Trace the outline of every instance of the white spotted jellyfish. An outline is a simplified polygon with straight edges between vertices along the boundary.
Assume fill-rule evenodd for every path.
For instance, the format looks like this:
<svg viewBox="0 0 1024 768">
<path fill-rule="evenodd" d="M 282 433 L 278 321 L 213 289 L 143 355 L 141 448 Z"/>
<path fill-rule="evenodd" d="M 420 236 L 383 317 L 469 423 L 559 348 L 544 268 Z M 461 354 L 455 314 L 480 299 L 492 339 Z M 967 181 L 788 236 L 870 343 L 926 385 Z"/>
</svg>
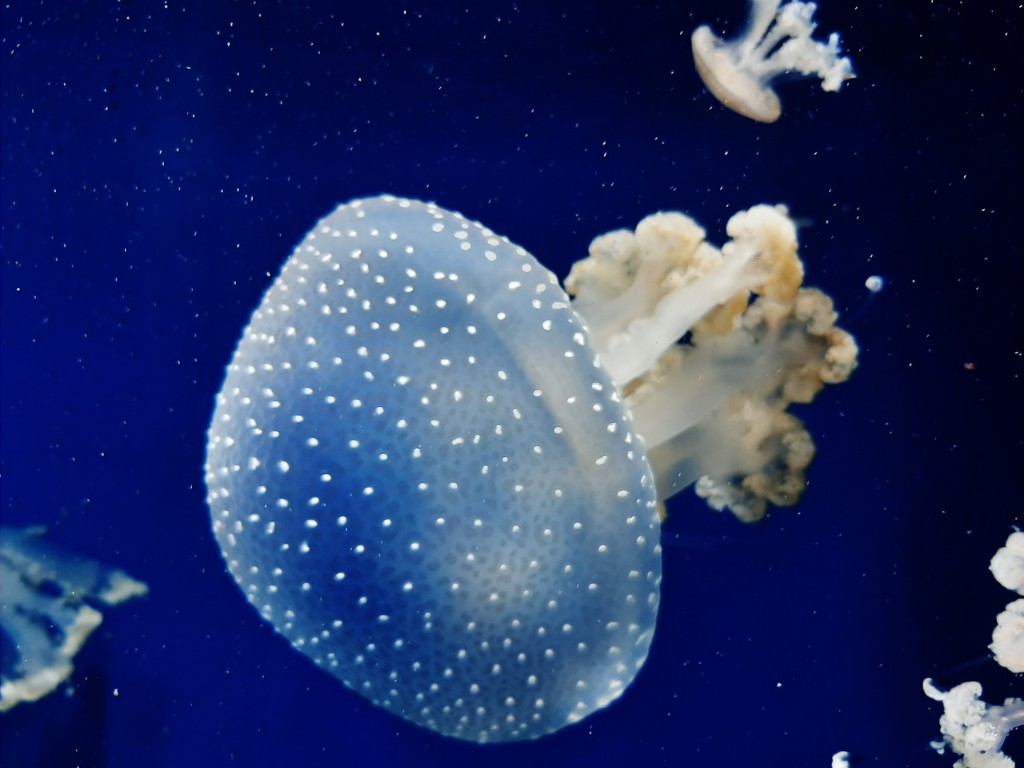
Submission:
<svg viewBox="0 0 1024 768">
<path fill-rule="evenodd" d="M 284 265 L 242 335 L 218 396 L 208 436 L 206 481 L 214 531 L 230 571 L 253 607 L 298 650 L 377 706 L 440 734 L 480 743 L 534 739 L 577 722 L 622 696 L 647 657 L 656 625 L 661 575 L 661 505 L 667 497 L 692 483 L 711 506 L 755 521 L 769 504 L 789 505 L 799 498 L 814 444 L 788 404 L 809 402 L 825 383 L 844 381 L 856 365 L 856 344 L 836 323 L 830 298 L 803 286 L 795 228 L 784 207 L 758 206 L 731 217 L 724 247 L 710 246 L 697 223 L 677 212 L 648 216 L 635 230 L 601 235 L 567 278 L 565 287 L 529 253 L 480 224 L 433 204 L 386 196 L 350 201 L 317 223 Z"/>
</svg>

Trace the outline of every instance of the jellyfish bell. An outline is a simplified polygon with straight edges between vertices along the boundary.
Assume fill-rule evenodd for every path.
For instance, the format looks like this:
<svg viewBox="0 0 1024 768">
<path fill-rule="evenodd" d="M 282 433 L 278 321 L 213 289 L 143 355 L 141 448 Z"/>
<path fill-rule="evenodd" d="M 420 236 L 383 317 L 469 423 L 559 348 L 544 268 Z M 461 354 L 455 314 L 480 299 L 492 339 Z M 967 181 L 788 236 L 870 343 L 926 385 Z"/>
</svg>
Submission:
<svg viewBox="0 0 1024 768">
<path fill-rule="evenodd" d="M 784 209 L 760 205 L 729 220 L 730 241 L 720 249 L 705 242 L 702 228 L 682 214 L 657 214 L 636 228 L 599 237 L 566 282 L 573 299 L 532 255 L 482 225 L 433 204 L 385 196 L 348 202 L 316 224 L 285 264 L 244 331 L 215 404 L 207 445 L 206 480 L 214 531 L 230 571 L 250 602 L 293 646 L 369 701 L 419 725 L 462 740 L 493 742 L 533 739 L 579 721 L 619 698 L 642 667 L 653 636 L 661 592 L 660 500 L 699 480 L 709 504 L 752 520 L 764 514 L 767 503 L 788 504 L 798 499 L 813 445 L 786 405 L 810 400 L 825 383 L 844 380 L 856 362 L 856 346 L 839 328 L 827 296 L 803 287 L 794 228 Z"/>
<path fill-rule="evenodd" d="M 657 213 L 642 220 L 633 232 L 622 230 L 595 238 L 587 258 L 575 264 L 566 280 L 576 310 L 585 320 L 602 360 L 623 393 L 637 431 L 644 442 L 662 501 L 691 484 L 713 509 L 728 509 L 745 522 L 763 518 L 769 504 L 788 506 L 797 502 L 806 486 L 804 473 L 816 450 L 801 421 L 787 411 L 790 403 L 809 403 L 826 384 L 845 381 L 856 365 L 857 347 L 853 337 L 835 325 L 838 316 L 828 295 L 804 286 L 795 223 L 784 206 L 759 205 L 733 215 L 725 227 L 730 240 L 719 249 L 708 242 L 700 225 L 681 213 Z"/>
<path fill-rule="evenodd" d="M 1024 673 L 1024 599 L 1018 599 L 1008 604 L 997 617 L 997 625 L 993 632 L 993 642 L 989 647 L 999 664 L 1015 673 Z M 1024 532 L 1015 531 L 991 559 L 990 570 L 997 581 L 1006 588 L 1014 591 L 1019 595 L 1024 595 Z"/>
</svg>

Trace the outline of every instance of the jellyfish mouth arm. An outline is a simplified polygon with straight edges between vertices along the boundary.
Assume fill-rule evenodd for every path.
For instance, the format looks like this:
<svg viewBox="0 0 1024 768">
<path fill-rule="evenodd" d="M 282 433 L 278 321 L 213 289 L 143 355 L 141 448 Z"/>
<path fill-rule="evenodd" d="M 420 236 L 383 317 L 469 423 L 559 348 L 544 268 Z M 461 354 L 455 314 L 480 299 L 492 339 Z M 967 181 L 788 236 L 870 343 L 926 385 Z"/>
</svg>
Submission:
<svg viewBox="0 0 1024 768">
<path fill-rule="evenodd" d="M 677 345 L 674 353 L 666 354 L 659 365 L 669 369 L 655 385 L 642 385 L 628 399 L 638 432 L 644 436 L 661 500 L 696 482 L 696 491 L 714 510 L 728 509 L 745 522 L 763 518 L 769 504 L 788 507 L 799 501 L 806 484 L 805 472 L 816 451 L 812 440 L 801 421 L 786 411 L 791 402 L 809 402 L 825 381 L 849 376 L 852 350 L 844 356 L 835 336 L 815 336 L 808 317 L 792 316 L 774 330 L 752 327 L 725 340 L 706 341 L 698 346 Z"/>
<path fill-rule="evenodd" d="M 590 247 L 588 257 L 575 263 L 565 282 L 567 290 L 574 295 L 573 308 L 586 323 L 593 346 L 603 353 L 621 343 L 623 334 L 630 325 L 650 329 L 651 310 L 670 292 L 673 283 L 680 287 L 697 279 L 702 271 L 715 269 L 722 255 L 704 242 L 705 231 L 691 219 L 681 214 L 656 214 L 643 219 L 636 231 L 618 230 L 595 238 Z M 617 379 L 628 376 L 628 371 L 619 371 Z M 685 326 L 676 337 L 686 331 Z"/>
<path fill-rule="evenodd" d="M 713 323 L 732 326 L 746 307 L 749 293 L 775 283 L 793 293 L 802 279 L 802 266 L 796 256 L 796 232 L 785 208 L 762 205 L 732 216 L 726 230 L 732 239 L 719 250 L 704 240 L 704 230 L 688 217 L 678 213 L 658 213 L 642 220 L 632 238 L 616 232 L 613 243 L 598 237 L 591 247 L 591 256 L 574 265 L 565 285 L 575 297 L 573 307 L 586 323 L 603 362 L 621 389 L 651 369 L 663 353 L 706 318 Z M 724 316 L 714 320 L 708 315 L 722 307 Z"/>
<path fill-rule="evenodd" d="M 766 514 L 768 501 L 780 507 L 791 505 L 799 499 L 805 486 L 804 471 L 814 456 L 814 444 L 800 421 L 781 410 L 766 407 L 763 401 L 740 396 L 734 398 L 691 428 L 652 448 L 648 454 L 656 480 L 659 498 L 666 498 L 692 485 L 709 506 L 719 511 L 727 509 L 746 522 L 759 520 Z"/>
<path fill-rule="evenodd" d="M 1005 545 L 997 551 L 990 563 L 990 569 L 993 575 L 1002 586 L 1024 596 L 1024 533 L 1019 531 L 1010 535 Z"/>
<path fill-rule="evenodd" d="M 990 705 L 981 699 L 982 687 L 978 682 L 965 682 L 945 692 L 937 687 L 930 678 L 923 681 L 924 693 L 930 698 L 943 704 L 944 712 L 940 719 L 940 726 L 944 741 L 932 743 L 932 747 L 941 752 L 947 744 L 956 753 L 964 757 L 963 765 L 1012 766 L 1013 762 L 1000 751 L 1009 732 L 1024 725 L 1024 700 L 1008 698 L 1002 705 Z"/>
<path fill-rule="evenodd" d="M 841 56 L 839 33 L 832 33 L 825 44 L 811 38 L 817 26 L 813 19 L 817 4 L 793 1 L 779 8 L 779 2 L 755 2 L 751 23 L 746 34 L 736 45 L 737 68 L 748 71 L 764 82 L 786 72 L 796 71 L 805 76 L 816 75 L 823 80 L 822 86 L 825 91 L 837 91 L 844 80 L 854 77 L 851 60 Z"/>
<path fill-rule="evenodd" d="M 1018 599 L 1008 604 L 1005 608 L 997 617 L 997 623 L 992 635 L 993 641 L 989 646 L 997 662 L 1005 668 L 1015 673 L 1024 673 L 1024 599 Z"/>
<path fill-rule="evenodd" d="M 642 220 L 634 232 L 596 238 L 588 258 L 576 264 L 566 281 L 575 309 L 592 334 L 592 344 L 630 408 L 635 430 L 645 441 L 661 500 L 696 482 L 699 493 L 716 509 L 728 508 L 746 521 L 764 516 L 767 501 L 780 506 L 795 503 L 804 487 L 804 473 L 815 448 L 801 421 L 785 411 L 792 402 L 809 403 L 825 384 L 844 381 L 856 366 L 857 346 L 850 335 L 835 326 L 837 315 L 827 294 L 802 287 L 803 267 L 797 256 L 796 228 L 785 208 L 762 205 L 735 214 L 726 225 L 730 239 L 720 250 L 704 241 L 704 231 L 682 213 L 660 213 Z"/>
<path fill-rule="evenodd" d="M 721 268 L 714 275 L 702 276 L 669 292 L 655 306 L 651 315 L 630 321 L 624 329 L 609 336 L 602 360 L 617 383 L 626 383 L 640 376 L 652 367 L 665 351 L 673 345 L 713 308 L 726 302 L 736 293 L 736 289 L 752 288 L 756 282 L 744 273 L 744 266 L 756 255 L 748 250 L 744 253 L 733 253 L 723 258 Z"/>
<path fill-rule="evenodd" d="M 751 0 L 750 18 L 745 29 L 738 39 L 732 44 L 735 48 L 738 61 L 742 64 L 748 64 L 753 58 L 762 59 L 781 38 L 786 33 L 778 31 L 778 22 L 769 36 L 769 29 L 776 20 L 779 7 L 781 0 Z"/>
<path fill-rule="evenodd" d="M 1000 705 L 990 705 L 981 698 L 983 690 L 980 682 L 968 681 L 944 691 L 930 679 L 924 679 L 923 684 L 924 695 L 943 704 L 943 713 L 940 718 L 941 741 L 933 741 L 931 746 L 942 755 L 947 746 L 964 758 L 955 765 L 1006 768 L 1014 765 L 1013 761 L 1000 751 L 1009 732 L 1024 725 L 1024 699 L 1008 698 Z M 1018 599 L 1006 606 L 1006 610 L 997 617 L 997 626 L 993 634 L 993 644 L 989 646 L 999 664 L 1016 673 L 1024 672 L 1024 599 Z M 1024 591 L 1024 533 L 1018 531 L 1011 534 L 991 560 L 990 569 L 1001 585 L 1020 594 Z"/>
</svg>

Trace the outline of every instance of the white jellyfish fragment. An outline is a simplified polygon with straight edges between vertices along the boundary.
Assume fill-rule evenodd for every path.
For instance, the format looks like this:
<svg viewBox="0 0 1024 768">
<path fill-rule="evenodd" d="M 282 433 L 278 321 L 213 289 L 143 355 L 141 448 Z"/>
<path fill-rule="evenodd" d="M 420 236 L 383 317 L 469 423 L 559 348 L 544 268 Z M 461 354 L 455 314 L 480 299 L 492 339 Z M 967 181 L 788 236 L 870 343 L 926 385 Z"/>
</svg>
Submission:
<svg viewBox="0 0 1024 768">
<path fill-rule="evenodd" d="M 750 20 L 746 29 L 737 39 L 726 41 L 716 36 L 707 25 L 699 26 L 692 35 L 692 49 L 697 71 L 709 90 L 721 103 L 739 114 L 760 122 L 771 123 L 781 116 L 781 102 L 772 87 L 772 81 L 781 75 L 793 72 L 821 78 L 823 90 L 837 92 L 844 81 L 854 77 L 851 60 L 840 55 L 839 34 L 831 33 L 826 44 L 811 39 L 816 26 L 813 20 L 816 4 L 791 0 L 780 7 L 780 0 L 751 0 Z"/>
<path fill-rule="evenodd" d="M 990 705 L 981 699 L 982 685 L 971 680 L 944 692 L 930 678 L 923 681 L 924 692 L 931 699 L 942 702 L 944 711 L 940 719 L 942 741 L 933 742 L 932 747 L 941 753 L 947 746 L 963 758 L 956 762 L 954 768 L 1013 768 L 1014 761 L 1000 750 L 1009 732 L 1024 725 L 1024 698 L 1007 698 L 1002 705 Z M 998 663 L 1015 673 L 1024 672 L 1024 598 L 1008 604 L 1005 611 L 999 614 L 990 647 Z M 991 560 L 990 568 L 996 578 L 1003 586 L 1020 592 L 1022 585 L 1022 567 L 1024 563 L 1024 533 L 1014 532 Z"/>
<path fill-rule="evenodd" d="M 971 681 L 960 684 L 947 691 L 942 691 L 930 678 L 923 681 L 924 692 L 930 698 L 943 704 L 944 711 L 940 719 L 940 727 L 943 740 L 931 743 L 933 748 L 941 754 L 947 746 L 963 757 L 954 764 L 954 768 L 1012 768 L 1015 764 L 1011 758 L 1000 751 L 1010 731 L 1024 724 L 1024 700 L 1017 698 L 1009 698 L 1001 705 L 990 705 L 981 699 L 982 687 L 980 683 Z"/>
<path fill-rule="evenodd" d="M 990 647 L 997 662 L 1014 673 L 1024 673 L 1024 599 L 1019 599 L 1008 604 L 1003 612 L 997 616 L 997 625 L 993 631 L 993 641 Z M 1006 588 L 1024 595 L 1024 532 L 1017 531 L 1009 536 L 1004 546 L 997 551 L 990 563 L 990 569 L 997 581 Z"/>
<path fill-rule="evenodd" d="M 998 663 L 1005 668 L 1015 673 L 1024 673 L 1024 599 L 1018 599 L 1008 604 L 1002 612 L 997 615 L 997 624 L 993 631 L 993 641 L 989 647 Z"/>
<path fill-rule="evenodd" d="M 1024 532 L 1017 531 L 1009 536 L 1004 546 L 999 549 L 990 561 L 990 570 L 995 578 L 1002 586 L 1024 596 Z"/>
<path fill-rule="evenodd" d="M 730 242 L 720 250 L 703 241 L 703 230 L 681 214 L 656 214 L 636 229 L 599 237 L 567 281 L 574 300 L 532 255 L 480 224 L 433 204 L 384 196 L 345 203 L 316 224 L 287 261 L 242 334 L 215 405 L 207 443 L 206 482 L 214 532 L 229 570 L 252 605 L 299 651 L 377 706 L 444 735 L 481 743 L 534 739 L 577 722 L 620 697 L 645 662 L 655 629 L 661 585 L 659 501 L 705 475 L 707 498 L 751 520 L 762 514 L 766 503 L 793 503 L 813 448 L 804 428 L 785 408 L 848 376 L 857 358 L 853 339 L 834 327 L 835 315 L 825 294 L 802 288 L 794 225 L 783 209 L 760 206 L 732 217 Z"/>
<path fill-rule="evenodd" d="M 884 289 L 885 285 L 885 278 L 879 275 L 870 275 L 865 281 L 865 286 L 872 294 L 877 293 Z"/>
<path fill-rule="evenodd" d="M 0 670 L 0 711 L 7 711 L 19 703 L 35 701 L 55 690 L 73 672 L 73 660 L 87 638 L 102 622 L 103 616 L 97 606 L 112 606 L 130 598 L 146 594 L 148 588 L 122 571 L 76 555 L 43 540 L 43 528 L 12 529 L 3 527 L 0 531 L 0 631 L 4 647 L 3 666 Z"/>
</svg>

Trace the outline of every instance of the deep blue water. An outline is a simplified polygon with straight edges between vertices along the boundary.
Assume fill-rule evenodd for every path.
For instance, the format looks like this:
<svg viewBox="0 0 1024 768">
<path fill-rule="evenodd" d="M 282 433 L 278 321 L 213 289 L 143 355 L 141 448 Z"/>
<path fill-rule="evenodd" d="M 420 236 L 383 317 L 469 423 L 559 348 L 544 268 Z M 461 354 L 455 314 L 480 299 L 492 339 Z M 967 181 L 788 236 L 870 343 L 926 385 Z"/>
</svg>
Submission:
<svg viewBox="0 0 1024 768">
<path fill-rule="evenodd" d="M 541 765 L 827 766 L 833 752 L 846 748 L 865 766 L 951 765 L 928 750 L 940 713 L 919 686 L 928 675 L 947 685 L 980 678 L 991 701 L 1023 690 L 985 654 L 995 615 L 1011 597 L 987 574 L 988 559 L 1024 517 L 1020 489 L 1024 323 L 1020 287 L 1024 14 L 1019 3 L 910 2 L 863 4 L 821 0 L 821 30 L 839 30 L 859 76 L 836 96 L 805 80 L 782 85 L 783 119 L 765 127 L 726 111 L 704 91 L 690 59 L 688 35 L 701 22 L 735 32 L 746 14 L 743 2 L 475 2 L 471 3 L 178 4 L 8 3 L 2 10 L 2 287 L 1 514 L 6 525 L 47 524 L 53 539 L 149 582 L 150 596 L 114 609 L 79 657 L 72 696 L 61 693 L 3 716 L 0 758 L 4 766 Z M 378 711 L 294 652 L 249 608 L 224 568 L 210 531 L 201 467 L 211 405 L 239 333 L 279 265 L 314 221 L 343 200 L 384 191 L 437 201 L 506 234 L 562 276 L 594 236 L 665 208 L 688 211 L 721 243 L 726 218 L 754 202 L 785 202 L 806 225 L 800 232 L 810 282 L 831 292 L 861 344 L 861 366 L 852 379 L 801 411 L 820 448 L 802 504 L 750 527 L 711 512 L 688 491 L 669 503 L 660 623 L 647 666 L 621 700 L 582 724 L 532 743 L 482 748 L 447 740 Z M 884 275 L 888 286 L 867 305 L 864 279 Z M 1024 735 L 1007 745 L 1024 756 Z"/>
</svg>

